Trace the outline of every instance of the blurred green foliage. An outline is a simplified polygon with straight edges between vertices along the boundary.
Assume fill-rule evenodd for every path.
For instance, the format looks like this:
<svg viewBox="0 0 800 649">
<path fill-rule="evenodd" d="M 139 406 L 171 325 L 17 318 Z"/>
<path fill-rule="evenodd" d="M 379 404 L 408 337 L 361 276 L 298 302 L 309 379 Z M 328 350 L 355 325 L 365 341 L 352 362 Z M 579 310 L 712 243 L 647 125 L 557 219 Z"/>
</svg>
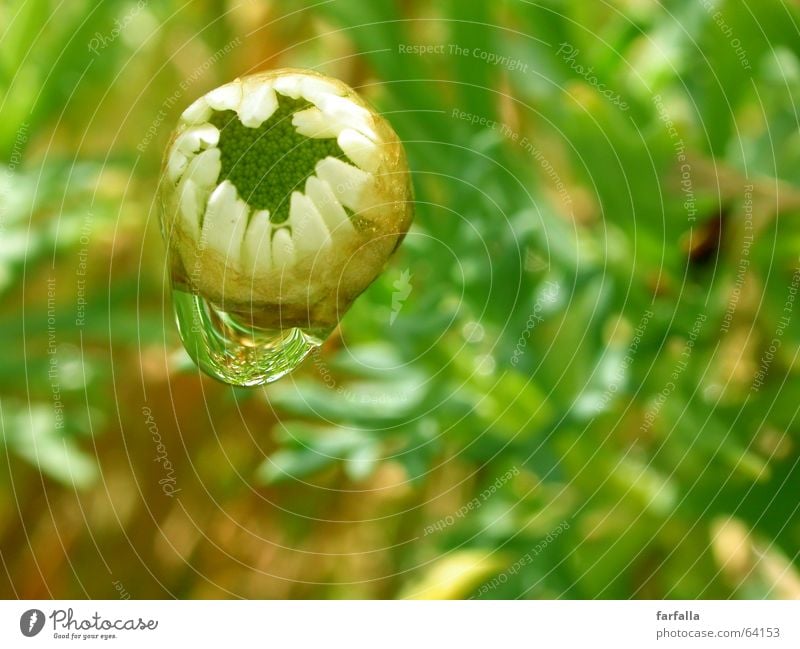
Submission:
<svg viewBox="0 0 800 649">
<path fill-rule="evenodd" d="M 0 419 L 5 457 L 0 504 L 1 594 L 25 597 L 115 597 L 121 583 L 135 597 L 756 597 L 799 597 L 798 323 L 794 301 L 800 270 L 800 43 L 796 5 L 775 0 L 417 2 L 126 2 L 9 0 L 2 7 L 0 63 L 0 277 L 3 360 L 0 364 Z M 161 151 L 180 111 L 200 94 L 238 75 L 281 66 L 310 67 L 348 81 L 387 116 L 407 146 L 417 199 L 417 223 L 387 270 L 346 315 L 337 334 L 295 374 L 262 390 L 231 389 L 201 377 L 183 353 L 173 324 L 155 201 Z"/>
</svg>

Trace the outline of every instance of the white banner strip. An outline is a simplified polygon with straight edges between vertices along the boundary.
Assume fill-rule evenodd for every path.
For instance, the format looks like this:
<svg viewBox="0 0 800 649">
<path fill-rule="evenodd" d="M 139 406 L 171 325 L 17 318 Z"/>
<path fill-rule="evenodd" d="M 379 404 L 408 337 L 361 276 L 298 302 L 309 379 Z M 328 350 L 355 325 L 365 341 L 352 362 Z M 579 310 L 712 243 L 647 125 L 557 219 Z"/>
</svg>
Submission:
<svg viewBox="0 0 800 649">
<path fill-rule="evenodd" d="M 453 601 L 431 602 L 407 601 L 208 601 L 0 601 L 0 647 L 94 646 L 125 647 L 185 647 L 187 642 L 197 642 L 202 647 L 314 647 L 358 649 L 426 647 L 480 648 L 565 646 L 637 647 L 699 646 L 718 647 L 800 647 L 800 603 L 791 601 Z"/>
</svg>

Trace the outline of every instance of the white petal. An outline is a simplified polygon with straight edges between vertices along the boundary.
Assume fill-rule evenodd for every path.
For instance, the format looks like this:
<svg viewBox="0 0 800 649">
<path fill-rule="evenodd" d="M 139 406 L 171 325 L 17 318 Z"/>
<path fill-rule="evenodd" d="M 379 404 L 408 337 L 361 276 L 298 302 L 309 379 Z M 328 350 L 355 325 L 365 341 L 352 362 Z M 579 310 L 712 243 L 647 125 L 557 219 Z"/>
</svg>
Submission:
<svg viewBox="0 0 800 649">
<path fill-rule="evenodd" d="M 362 194 L 365 188 L 372 180 L 372 175 L 359 169 L 336 158 L 328 156 L 316 164 L 316 175 L 321 179 L 326 181 L 330 186 L 338 200 L 347 207 L 356 212 L 361 209 L 360 203 Z"/>
<path fill-rule="evenodd" d="M 185 232 L 189 234 L 195 241 L 198 238 L 200 230 L 201 203 L 201 193 L 195 183 L 189 177 L 181 182 L 179 189 L 179 212 L 182 226 Z"/>
<path fill-rule="evenodd" d="M 191 160 L 186 175 L 190 178 L 199 186 L 211 190 L 217 183 L 221 169 L 221 150 L 215 147 L 201 152 Z"/>
<path fill-rule="evenodd" d="M 277 98 L 271 86 L 263 81 L 249 80 L 243 84 L 243 96 L 239 110 L 239 117 L 242 124 L 247 127 L 257 128 L 273 114 L 278 106 Z"/>
<path fill-rule="evenodd" d="M 170 182 L 175 183 L 180 179 L 187 167 L 189 160 L 187 156 L 175 147 L 173 147 L 169 155 L 167 166 L 167 176 Z"/>
<path fill-rule="evenodd" d="M 242 200 L 238 199 L 236 189 L 227 179 L 215 189 L 209 198 L 202 227 L 203 240 L 207 246 L 224 256 L 228 263 L 235 267 L 239 266 L 241 248 L 245 230 L 247 226 L 248 207 Z"/>
<path fill-rule="evenodd" d="M 273 80 L 273 86 L 276 91 L 283 95 L 288 96 L 294 99 L 298 99 L 301 95 L 302 76 L 295 74 L 285 74 L 278 77 Z"/>
<path fill-rule="evenodd" d="M 313 76 L 302 76 L 300 83 L 300 91 L 302 96 L 309 101 L 316 104 L 324 97 L 330 95 L 338 96 L 342 94 L 341 88 L 332 82 Z"/>
<path fill-rule="evenodd" d="M 197 152 L 203 146 L 216 146 L 219 140 L 219 130 L 211 124 L 202 124 L 204 125 L 195 126 L 188 128 L 177 138 L 174 145 L 177 150 L 187 154 Z"/>
<path fill-rule="evenodd" d="M 271 246 L 272 227 L 269 218 L 269 210 L 260 210 L 253 213 L 246 231 L 242 250 L 244 269 L 248 272 L 256 274 L 265 274 L 271 270 L 272 251 Z"/>
<path fill-rule="evenodd" d="M 272 241 L 272 257 L 273 263 L 276 268 L 281 269 L 293 263 L 295 258 L 294 245 L 288 229 L 284 227 L 275 231 Z"/>
<path fill-rule="evenodd" d="M 318 108 L 312 107 L 295 113 L 292 118 L 292 123 L 298 133 L 310 138 L 330 138 L 337 137 L 341 130 L 337 122 L 331 121 L 325 119 L 321 111 Z"/>
<path fill-rule="evenodd" d="M 181 116 L 184 122 L 191 124 L 200 124 L 208 121 L 212 114 L 212 110 L 204 98 L 200 97 L 187 108 L 184 111 Z"/>
<path fill-rule="evenodd" d="M 229 110 L 238 111 L 242 98 L 242 85 L 238 80 L 219 87 L 209 92 L 205 95 L 205 99 L 211 108 L 218 111 Z"/>
<path fill-rule="evenodd" d="M 297 252 L 317 252 L 324 246 L 330 242 L 330 234 L 319 212 L 312 201 L 302 193 L 295 191 L 291 196 L 289 221 L 292 231 L 292 236 Z"/>
<path fill-rule="evenodd" d="M 238 196 L 235 186 L 229 180 L 225 180 L 216 187 L 210 195 L 206 209 L 206 219 L 211 212 L 214 216 L 231 210 Z"/>
<path fill-rule="evenodd" d="M 346 98 L 332 95 L 321 96 L 318 106 L 327 120 L 332 121 L 344 128 L 352 128 L 362 133 L 377 142 L 379 140 L 372 127 L 372 118 L 369 111 Z"/>
<path fill-rule="evenodd" d="M 338 135 L 338 143 L 343 152 L 364 171 L 375 172 L 380 161 L 378 145 L 372 140 L 356 130 L 347 128 Z"/>
<path fill-rule="evenodd" d="M 328 183 L 312 175 L 306 180 L 305 193 L 314 204 L 328 228 L 334 237 L 339 235 L 353 232 L 354 228 L 344 209 L 337 199 Z"/>
</svg>

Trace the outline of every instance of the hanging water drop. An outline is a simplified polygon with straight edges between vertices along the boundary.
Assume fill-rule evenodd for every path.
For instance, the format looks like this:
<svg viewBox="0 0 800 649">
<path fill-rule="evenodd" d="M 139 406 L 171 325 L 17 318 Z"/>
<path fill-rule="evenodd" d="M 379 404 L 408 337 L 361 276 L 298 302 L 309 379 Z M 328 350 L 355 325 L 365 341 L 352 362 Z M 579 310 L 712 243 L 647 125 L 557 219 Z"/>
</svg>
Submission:
<svg viewBox="0 0 800 649">
<path fill-rule="evenodd" d="M 342 82 L 311 72 L 285 69 L 241 78 L 205 94 L 185 110 L 168 145 L 163 165 L 161 225 L 167 245 L 174 306 L 180 335 L 186 350 L 204 372 L 229 384 L 248 386 L 272 382 L 294 369 L 314 348 L 322 344 L 358 296 L 377 277 L 407 231 L 412 219 L 411 187 L 404 149 L 389 124 Z"/>
</svg>

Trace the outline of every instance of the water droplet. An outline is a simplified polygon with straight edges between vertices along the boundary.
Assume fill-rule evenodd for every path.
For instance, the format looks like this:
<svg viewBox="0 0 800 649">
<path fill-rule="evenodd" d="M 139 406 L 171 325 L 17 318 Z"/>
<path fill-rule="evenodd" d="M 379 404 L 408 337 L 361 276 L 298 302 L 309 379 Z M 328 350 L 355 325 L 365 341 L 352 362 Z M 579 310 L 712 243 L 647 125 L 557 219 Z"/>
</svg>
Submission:
<svg viewBox="0 0 800 649">
<path fill-rule="evenodd" d="M 340 81 L 302 70 L 277 70 L 238 79 L 206 94 L 183 112 L 165 153 L 161 190 L 161 224 L 168 251 L 173 300 L 180 336 L 189 355 L 206 374 L 232 385 L 251 386 L 272 382 L 292 371 L 327 338 L 356 298 L 374 281 L 406 233 L 413 217 L 411 184 L 404 149 L 388 122 Z"/>
<path fill-rule="evenodd" d="M 185 348 L 196 364 L 206 373 L 226 383 L 242 386 L 255 386 L 275 381 L 293 370 L 317 347 L 330 335 L 332 328 L 309 328 L 291 327 L 283 329 L 263 328 L 242 321 L 241 317 L 224 312 L 200 296 L 177 289 L 173 289 L 173 301 L 179 332 Z"/>
</svg>

